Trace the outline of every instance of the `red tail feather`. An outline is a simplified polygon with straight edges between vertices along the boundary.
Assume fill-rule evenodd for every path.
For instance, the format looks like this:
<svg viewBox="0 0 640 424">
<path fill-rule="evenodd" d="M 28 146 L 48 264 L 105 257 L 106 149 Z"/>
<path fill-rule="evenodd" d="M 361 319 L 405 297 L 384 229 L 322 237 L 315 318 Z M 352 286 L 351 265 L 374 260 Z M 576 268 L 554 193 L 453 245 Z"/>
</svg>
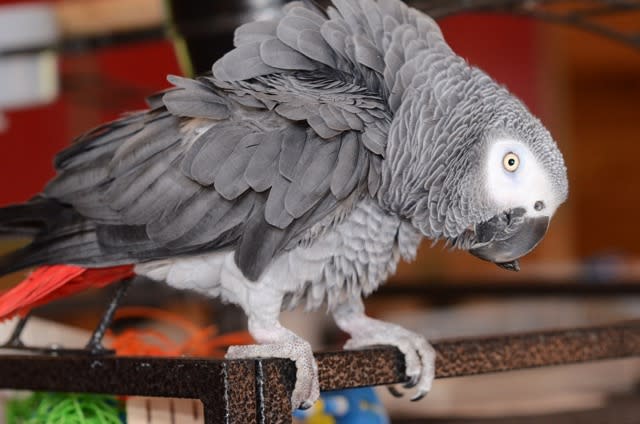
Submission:
<svg viewBox="0 0 640 424">
<path fill-rule="evenodd" d="M 22 282 L 10 290 L 0 296 L 0 321 L 10 318 L 16 315 L 23 315 L 35 307 L 48 303 L 54 300 L 72 295 L 91 287 L 103 287 L 134 275 L 132 265 L 104 268 L 96 268 L 90 269 L 68 265 L 54 265 L 50 266 L 43 266 L 36 269 Z"/>
</svg>

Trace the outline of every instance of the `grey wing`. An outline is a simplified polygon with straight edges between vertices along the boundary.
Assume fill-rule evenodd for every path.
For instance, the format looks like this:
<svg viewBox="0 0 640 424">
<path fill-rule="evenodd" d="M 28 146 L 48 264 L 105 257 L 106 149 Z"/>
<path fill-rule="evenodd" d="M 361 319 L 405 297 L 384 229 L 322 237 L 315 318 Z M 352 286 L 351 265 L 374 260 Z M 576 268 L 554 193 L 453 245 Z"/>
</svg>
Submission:
<svg viewBox="0 0 640 424">
<path fill-rule="evenodd" d="M 424 55 L 433 53 L 452 54 L 444 39 L 439 27 L 433 19 L 397 0 L 334 0 L 325 13 L 308 1 L 292 1 L 285 6 L 284 16 L 276 20 L 253 22 L 243 25 L 236 30 L 234 42 L 236 48 L 215 63 L 213 67 L 213 74 L 221 86 L 237 88 L 243 86 L 240 81 L 261 81 L 271 75 L 304 71 L 316 76 L 329 75 L 336 81 L 348 82 L 358 89 L 363 89 L 375 95 L 393 113 L 397 108 L 403 91 L 420 70 L 418 64 L 425 64 Z M 331 104 L 342 112 L 347 111 L 368 122 L 372 118 L 380 118 L 379 114 L 366 115 L 366 109 L 351 108 L 348 99 L 333 98 Z M 303 98 L 292 91 L 294 103 L 304 102 Z M 355 117 L 347 114 L 350 128 L 354 128 Z"/>
<path fill-rule="evenodd" d="M 156 96 L 150 103 L 158 108 L 146 113 L 136 114 L 90 133 L 57 158 L 59 176 L 45 189 L 45 195 L 70 205 L 95 228 L 92 234 L 99 248 L 102 258 L 92 260 L 106 265 L 112 259 L 135 262 L 220 249 L 234 250 L 237 264 L 249 279 L 256 280 L 276 255 L 312 238 L 337 221 L 360 196 L 375 195 L 380 185 L 380 170 L 386 146 L 387 133 L 394 109 L 393 96 L 396 73 L 406 58 L 384 57 L 385 48 L 402 57 L 402 45 L 422 38 L 408 30 L 385 35 L 384 27 L 418 17 L 400 2 L 363 0 L 353 3 L 340 0 L 326 15 L 307 3 L 291 2 L 280 21 L 251 23 L 237 29 L 236 48 L 215 64 L 212 76 L 193 80 L 178 78 L 172 80 L 176 88 L 163 94 L 161 106 Z M 427 36 L 439 38 L 428 19 L 421 27 Z"/>
<path fill-rule="evenodd" d="M 256 280 L 279 251 L 290 248 L 303 238 L 307 230 L 332 214 L 347 197 L 355 195 L 357 186 L 368 178 L 368 159 L 354 133 L 346 132 L 326 141 L 307 126 L 281 117 L 271 111 L 248 112 L 219 94 L 207 82 L 175 78 L 176 89 L 165 93 L 163 106 L 145 113 L 134 114 L 89 133 L 57 157 L 58 176 L 45 188 L 44 196 L 71 206 L 89 224 L 97 248 L 67 249 L 74 257 L 49 257 L 48 262 L 68 262 L 91 265 L 137 262 L 222 249 L 235 250 L 237 263 L 248 279 Z M 86 242 L 86 230 L 82 242 Z"/>
</svg>

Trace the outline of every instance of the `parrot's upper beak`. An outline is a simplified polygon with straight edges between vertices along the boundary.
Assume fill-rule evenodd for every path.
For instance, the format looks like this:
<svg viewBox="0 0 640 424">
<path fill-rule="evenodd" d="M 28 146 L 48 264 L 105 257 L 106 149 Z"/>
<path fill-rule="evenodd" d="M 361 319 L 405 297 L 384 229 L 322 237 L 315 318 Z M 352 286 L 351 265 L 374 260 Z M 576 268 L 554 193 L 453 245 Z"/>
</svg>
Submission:
<svg viewBox="0 0 640 424">
<path fill-rule="evenodd" d="M 526 217 L 524 209 L 520 208 L 499 215 L 481 224 L 476 225 L 475 230 L 477 243 L 468 251 L 479 258 L 495 263 L 502 268 L 514 271 L 520 271 L 518 259 L 533 250 L 543 238 L 547 230 L 550 218 L 546 216 Z"/>
</svg>

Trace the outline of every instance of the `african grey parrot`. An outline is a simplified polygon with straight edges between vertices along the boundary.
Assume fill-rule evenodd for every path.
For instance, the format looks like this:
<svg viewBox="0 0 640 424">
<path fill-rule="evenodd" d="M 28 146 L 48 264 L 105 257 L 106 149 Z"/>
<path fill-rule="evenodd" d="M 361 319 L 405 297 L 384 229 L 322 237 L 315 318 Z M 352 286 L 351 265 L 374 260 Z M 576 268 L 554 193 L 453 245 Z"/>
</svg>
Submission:
<svg viewBox="0 0 640 424">
<path fill-rule="evenodd" d="M 539 244 L 556 209 L 567 198 L 568 186 L 563 158 L 550 134 L 516 97 L 450 50 L 434 20 L 397 0 L 336 0 L 325 12 L 310 1 L 288 3 L 279 19 L 244 24 L 235 32 L 235 48 L 215 63 L 211 74 L 193 79 L 170 77 L 173 88 L 150 98 L 150 110 L 130 114 L 86 134 L 56 157 L 57 176 L 30 202 L 0 209 L 0 231 L 33 234 L 33 243 L 3 259 L 3 273 L 42 264 L 70 264 L 92 269 L 132 265 L 135 273 L 185 289 L 195 290 L 242 306 L 248 317 L 249 330 L 258 345 L 230 347 L 227 358 L 282 357 L 295 360 L 298 376 L 291 404 L 307 406 L 319 397 L 317 369 L 309 343 L 279 324 L 279 311 L 301 304 L 314 309 L 326 304 L 339 327 L 351 336 L 346 349 L 376 344 L 395 344 L 405 356 L 407 373 L 421 398 L 431 387 L 434 376 L 434 351 L 423 337 L 399 327 L 365 316 L 362 298 L 376 289 L 395 269 L 400 258 L 413 259 L 422 237 L 439 240 L 510 269 L 518 269 L 517 260 Z"/>
</svg>

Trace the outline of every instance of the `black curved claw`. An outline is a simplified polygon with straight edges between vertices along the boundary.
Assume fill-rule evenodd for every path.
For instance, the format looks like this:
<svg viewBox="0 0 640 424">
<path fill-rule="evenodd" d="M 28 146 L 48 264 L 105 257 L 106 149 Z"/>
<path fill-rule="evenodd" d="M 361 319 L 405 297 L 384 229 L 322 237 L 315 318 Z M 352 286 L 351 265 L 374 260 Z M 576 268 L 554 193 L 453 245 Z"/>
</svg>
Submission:
<svg viewBox="0 0 640 424">
<path fill-rule="evenodd" d="M 424 398 L 428 393 L 428 391 L 420 391 L 410 399 L 413 402 L 418 401 Z"/>
<path fill-rule="evenodd" d="M 306 410 L 312 407 L 314 402 L 306 401 L 300 405 L 298 409 L 302 410 Z"/>
<path fill-rule="evenodd" d="M 407 382 L 403 385 L 404 388 L 409 389 L 413 388 L 414 387 L 418 384 L 419 378 L 419 376 L 414 376 L 416 377 L 413 377 Z"/>
<path fill-rule="evenodd" d="M 387 386 L 387 388 L 390 394 L 395 397 L 398 398 L 400 398 L 404 396 L 404 393 L 397 389 L 396 386 L 390 385 L 392 386 Z"/>
</svg>

